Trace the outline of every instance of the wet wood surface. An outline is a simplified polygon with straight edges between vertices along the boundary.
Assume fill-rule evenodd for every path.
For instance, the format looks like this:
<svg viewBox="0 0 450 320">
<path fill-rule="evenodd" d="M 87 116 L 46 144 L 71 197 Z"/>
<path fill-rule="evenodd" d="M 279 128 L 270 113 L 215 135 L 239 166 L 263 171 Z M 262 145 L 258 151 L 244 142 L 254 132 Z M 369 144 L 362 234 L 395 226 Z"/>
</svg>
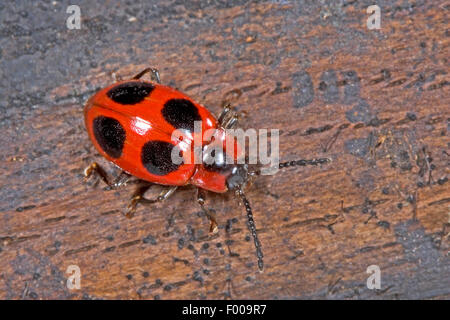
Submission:
<svg viewBox="0 0 450 320">
<path fill-rule="evenodd" d="M 448 4 L 444 1 L 387 1 L 381 8 L 381 30 L 368 30 L 366 7 L 373 3 L 346 1 L 325 3 L 288 1 L 214 3 L 114 4 L 106 7 L 86 1 L 79 4 L 82 17 L 80 31 L 66 28 L 67 4 L 36 2 L 1 7 L 0 52 L 0 129 L 0 299 L 328 299 L 450 299 L 449 134 L 449 43 Z M 332 163 L 318 167 L 293 168 L 256 179 L 245 191 L 251 203 L 265 256 L 265 272 L 258 272 L 254 247 L 247 229 L 245 211 L 232 194 L 208 194 L 206 206 L 216 212 L 220 226 L 218 235 L 208 234 L 209 224 L 195 201 L 195 188 L 183 187 L 165 203 L 139 208 L 133 220 L 122 216 L 134 186 L 110 192 L 83 179 L 83 169 L 95 159 L 114 176 L 120 172 L 98 156 L 88 138 L 83 121 L 83 104 L 96 90 L 113 82 L 113 74 L 127 78 L 148 66 L 158 67 L 164 83 L 179 89 L 217 114 L 224 96 L 246 115 L 240 127 L 280 129 L 280 158 L 285 161 L 301 158 L 331 157 Z M 81 273 L 81 288 L 73 291 L 66 286 L 68 266 L 77 265 Z M 367 289 L 368 266 L 378 265 L 381 272 L 381 289 Z M 157 185 L 149 194 L 156 194 L 161 190 Z"/>
</svg>

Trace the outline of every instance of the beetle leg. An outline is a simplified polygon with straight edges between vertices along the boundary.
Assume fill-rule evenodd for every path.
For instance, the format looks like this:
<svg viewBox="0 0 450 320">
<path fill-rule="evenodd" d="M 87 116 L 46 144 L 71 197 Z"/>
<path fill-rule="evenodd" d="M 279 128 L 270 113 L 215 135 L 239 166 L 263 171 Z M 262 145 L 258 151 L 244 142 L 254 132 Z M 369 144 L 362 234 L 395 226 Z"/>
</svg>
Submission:
<svg viewBox="0 0 450 320">
<path fill-rule="evenodd" d="M 230 104 L 226 104 L 223 108 L 223 109 L 219 116 L 218 121 L 221 127 L 225 129 L 230 129 L 236 126 L 239 117 L 237 112 L 234 111 Z"/>
<path fill-rule="evenodd" d="M 238 120 L 238 116 L 236 115 L 231 118 L 230 119 L 224 126 L 225 129 L 229 129 L 234 128 L 237 124 Z"/>
<path fill-rule="evenodd" d="M 206 209 L 204 205 L 206 196 L 204 190 L 197 188 L 197 201 L 201 208 L 203 212 L 208 218 L 210 221 L 210 233 L 214 233 L 218 232 L 218 225 L 215 217 L 214 214 L 208 213 L 210 212 Z"/>
<path fill-rule="evenodd" d="M 113 71 L 112 76 L 115 82 L 117 82 L 122 81 L 122 77 L 116 73 L 114 72 Z"/>
<path fill-rule="evenodd" d="M 159 196 L 153 199 L 149 199 L 144 197 L 145 192 L 150 188 L 152 184 L 145 182 L 143 185 L 139 186 L 135 192 L 134 192 L 130 202 L 127 208 L 126 217 L 131 218 L 134 214 L 135 211 L 138 204 L 143 204 L 147 205 L 156 203 L 161 202 L 165 200 L 173 194 L 177 188 L 177 186 L 174 186 L 168 189 L 161 192 Z"/>
<path fill-rule="evenodd" d="M 223 106 L 223 108 L 218 118 L 218 122 L 222 125 L 224 121 L 224 120 L 227 116 L 232 110 L 231 111 L 231 107 L 228 103 L 227 105 Z"/>
<path fill-rule="evenodd" d="M 131 78 L 136 80 L 141 78 L 145 74 L 150 72 L 151 74 L 151 80 L 156 82 L 159 84 L 161 83 L 160 79 L 160 75 L 158 70 L 150 67 L 143 70 L 133 77 L 134 78 Z"/>
<path fill-rule="evenodd" d="M 86 180 L 90 178 L 93 174 L 94 175 L 98 177 L 107 185 L 109 189 L 115 189 L 120 187 L 126 185 L 131 177 L 132 176 L 124 171 L 122 171 L 111 183 L 106 172 L 97 162 L 93 162 L 92 164 L 85 168 L 84 172 L 85 178 Z"/>
</svg>

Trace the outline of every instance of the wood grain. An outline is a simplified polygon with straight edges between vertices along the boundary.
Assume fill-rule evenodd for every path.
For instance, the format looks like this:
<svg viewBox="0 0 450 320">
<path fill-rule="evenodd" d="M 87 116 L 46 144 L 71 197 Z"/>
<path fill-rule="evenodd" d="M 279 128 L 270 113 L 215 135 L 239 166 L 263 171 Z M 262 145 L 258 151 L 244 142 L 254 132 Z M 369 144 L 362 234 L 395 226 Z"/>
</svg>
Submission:
<svg viewBox="0 0 450 320">
<path fill-rule="evenodd" d="M 383 1 L 381 30 L 367 30 L 366 23 L 368 2 L 344 1 L 320 5 L 317 1 L 221 2 L 177 2 L 140 5 L 119 3 L 106 6 L 81 1 L 82 27 L 79 31 L 66 29 L 66 5 L 36 2 L 32 5 L 19 2 L 14 8 L 1 7 L 0 58 L 1 132 L 0 147 L 0 299 L 310 299 L 450 299 L 449 134 L 449 43 L 448 4 L 444 1 Z M 221 100 L 240 90 L 243 94 L 232 102 L 247 115 L 241 123 L 243 128 L 280 128 L 280 153 L 282 160 L 328 156 L 334 160 L 327 166 L 289 169 L 274 176 L 260 177 L 245 191 L 252 205 L 265 256 L 265 272 L 257 272 L 255 251 L 246 226 L 245 212 L 232 195 L 208 194 L 207 207 L 216 210 L 220 226 L 218 235 L 208 234 L 208 223 L 195 201 L 194 187 L 183 188 L 166 203 L 139 208 L 133 220 L 122 216 L 134 186 L 110 192 L 83 181 L 82 169 L 95 159 L 113 175 L 119 172 L 97 155 L 85 132 L 81 108 L 88 97 L 99 88 L 113 82 L 113 73 L 126 78 L 148 66 L 159 67 L 163 83 L 176 87 L 218 114 Z M 81 270 L 81 290 L 70 290 L 66 287 L 67 267 L 76 264 Z M 381 270 L 381 290 L 368 290 L 366 268 L 377 264 Z"/>
</svg>

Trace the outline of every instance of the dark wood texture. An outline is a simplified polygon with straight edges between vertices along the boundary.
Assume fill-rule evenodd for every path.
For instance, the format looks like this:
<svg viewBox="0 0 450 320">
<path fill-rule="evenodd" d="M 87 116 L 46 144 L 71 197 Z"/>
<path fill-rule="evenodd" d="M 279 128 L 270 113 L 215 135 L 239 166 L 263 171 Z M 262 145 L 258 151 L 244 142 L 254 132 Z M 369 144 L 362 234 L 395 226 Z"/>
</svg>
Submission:
<svg viewBox="0 0 450 320">
<path fill-rule="evenodd" d="M 362 299 L 450 298 L 449 135 L 449 5 L 444 1 L 416 1 L 381 1 L 381 30 L 368 30 L 366 26 L 368 1 L 330 1 L 329 5 L 313 1 L 270 1 L 258 3 L 212 1 L 207 3 L 178 1 L 142 5 L 111 2 L 107 5 L 81 1 L 82 30 L 66 29 L 66 4 L 22 1 L 12 6 L 1 4 L 0 66 L 0 299 L 98 298 L 189 299 L 256 299 L 339 298 Z M 82 169 L 95 159 L 114 175 L 119 171 L 100 158 L 89 141 L 83 123 L 83 104 L 97 89 L 113 82 L 113 73 L 127 78 L 148 66 L 158 67 L 164 83 L 179 89 L 218 114 L 223 97 L 233 98 L 238 109 L 248 114 L 241 123 L 243 128 L 279 128 L 281 160 L 329 156 L 334 162 L 320 167 L 291 168 L 272 176 L 260 177 L 247 189 L 265 255 L 265 271 L 257 272 L 254 244 L 248 239 L 245 212 L 233 195 L 208 194 L 207 207 L 216 210 L 220 226 L 218 235 L 208 235 L 209 225 L 195 201 L 194 187 L 183 188 L 166 203 L 139 208 L 133 220 L 122 216 L 134 187 L 130 185 L 119 191 L 106 191 L 83 181 Z M 366 267 L 374 264 L 381 268 L 381 290 L 368 290 Z M 81 290 L 68 290 L 66 269 L 73 264 L 81 267 Z M 232 95 L 239 90 L 243 93 L 238 99 Z"/>
</svg>

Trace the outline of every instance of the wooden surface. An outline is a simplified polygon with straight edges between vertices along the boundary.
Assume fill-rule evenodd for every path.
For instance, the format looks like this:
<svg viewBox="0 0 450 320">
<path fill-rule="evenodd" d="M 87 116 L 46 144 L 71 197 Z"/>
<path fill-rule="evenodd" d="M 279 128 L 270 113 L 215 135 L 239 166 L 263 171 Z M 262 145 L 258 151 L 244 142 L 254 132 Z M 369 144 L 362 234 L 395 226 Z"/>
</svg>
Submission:
<svg viewBox="0 0 450 320">
<path fill-rule="evenodd" d="M 366 25 L 368 1 L 330 1 L 329 5 L 315 1 L 221 2 L 132 4 L 79 2 L 82 16 L 81 30 L 66 29 L 67 4 L 24 1 L 13 6 L 1 5 L 0 54 L 0 148 L 0 298 L 7 299 L 131 299 L 299 299 L 365 299 L 450 298 L 449 135 L 449 7 L 446 1 L 384 1 L 381 5 L 381 30 L 368 30 Z M 149 66 L 159 67 L 163 82 L 180 89 L 218 114 L 221 100 L 239 89 L 243 95 L 233 103 L 248 116 L 241 122 L 243 128 L 279 128 L 281 160 L 329 156 L 334 160 L 330 165 L 293 169 L 257 179 L 247 190 L 265 254 L 265 271 L 258 273 L 253 243 L 249 240 L 244 211 L 232 195 L 208 194 L 207 207 L 215 209 L 221 227 L 218 235 L 208 235 L 208 223 L 195 201 L 194 187 L 183 188 L 166 203 L 139 209 L 132 220 L 122 216 L 134 186 L 117 191 L 107 191 L 83 182 L 82 170 L 95 159 L 113 175 L 119 172 L 97 155 L 85 132 L 82 113 L 84 101 L 99 88 L 114 82 L 112 72 L 126 78 Z M 70 290 L 66 287 L 67 267 L 76 264 L 81 269 L 81 290 Z M 366 285 L 368 265 L 378 265 L 381 270 L 381 290 L 369 290 Z"/>
</svg>

